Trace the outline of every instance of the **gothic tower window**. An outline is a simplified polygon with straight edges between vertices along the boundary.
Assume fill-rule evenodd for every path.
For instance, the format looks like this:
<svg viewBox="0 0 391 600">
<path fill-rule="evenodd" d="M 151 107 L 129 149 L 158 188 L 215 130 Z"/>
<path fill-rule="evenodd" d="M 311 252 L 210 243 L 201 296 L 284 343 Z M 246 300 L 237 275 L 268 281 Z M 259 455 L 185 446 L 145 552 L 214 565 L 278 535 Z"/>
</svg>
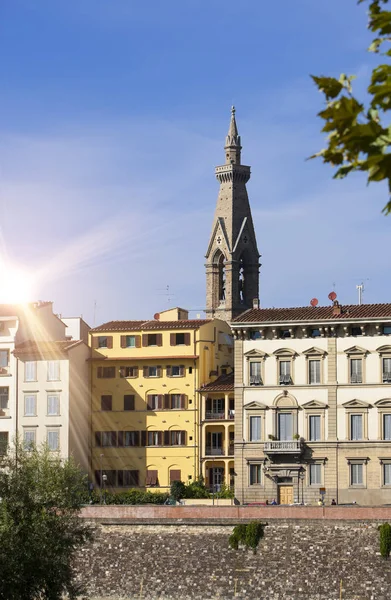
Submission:
<svg viewBox="0 0 391 600">
<path fill-rule="evenodd" d="M 225 302 L 226 286 L 226 278 L 225 261 L 225 257 L 220 251 L 217 255 L 218 274 L 219 288 L 219 299 L 220 303 Z"/>
<path fill-rule="evenodd" d="M 245 266 L 244 259 L 242 258 L 240 259 L 239 270 L 239 298 L 240 304 L 245 304 Z"/>
</svg>

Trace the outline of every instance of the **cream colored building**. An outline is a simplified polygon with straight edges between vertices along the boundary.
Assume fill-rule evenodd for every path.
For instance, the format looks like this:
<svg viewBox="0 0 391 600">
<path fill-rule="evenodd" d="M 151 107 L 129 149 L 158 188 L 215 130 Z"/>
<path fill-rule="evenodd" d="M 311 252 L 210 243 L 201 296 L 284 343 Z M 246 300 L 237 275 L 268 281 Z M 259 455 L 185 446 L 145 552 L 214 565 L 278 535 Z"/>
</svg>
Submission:
<svg viewBox="0 0 391 600">
<path fill-rule="evenodd" d="M 44 340 L 65 339 L 65 326 L 59 318 L 53 311 L 51 302 L 38 302 L 24 305 L 0 305 L 0 452 L 14 437 L 17 429 L 18 369 L 18 362 L 13 353 L 17 344 L 21 343 L 27 340 Z"/>
<path fill-rule="evenodd" d="M 341 306 L 335 301 L 333 306 L 279 309 L 252 309 L 239 316 L 232 324 L 235 340 L 235 447 L 236 497 L 241 503 L 270 501 L 275 499 L 281 503 L 304 502 L 316 503 L 323 494 L 326 502 L 349 503 L 354 502 L 365 505 L 387 504 L 391 502 L 391 304 Z"/>
</svg>

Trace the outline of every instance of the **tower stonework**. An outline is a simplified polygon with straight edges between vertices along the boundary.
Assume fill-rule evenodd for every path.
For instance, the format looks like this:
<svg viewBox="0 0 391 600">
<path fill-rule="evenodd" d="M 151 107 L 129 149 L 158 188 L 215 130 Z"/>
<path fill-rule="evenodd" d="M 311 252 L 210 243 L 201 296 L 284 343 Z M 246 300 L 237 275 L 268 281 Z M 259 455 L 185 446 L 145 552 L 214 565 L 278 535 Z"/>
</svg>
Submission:
<svg viewBox="0 0 391 600">
<path fill-rule="evenodd" d="M 212 231 L 206 256 L 206 313 L 209 318 L 218 318 L 229 322 L 243 312 L 252 307 L 254 299 L 258 298 L 259 290 L 259 255 L 246 186 L 250 176 L 250 167 L 241 164 L 241 142 L 236 123 L 234 106 L 232 107 L 230 124 L 225 146 L 225 164 L 215 168 L 216 177 L 220 184 Z"/>
</svg>

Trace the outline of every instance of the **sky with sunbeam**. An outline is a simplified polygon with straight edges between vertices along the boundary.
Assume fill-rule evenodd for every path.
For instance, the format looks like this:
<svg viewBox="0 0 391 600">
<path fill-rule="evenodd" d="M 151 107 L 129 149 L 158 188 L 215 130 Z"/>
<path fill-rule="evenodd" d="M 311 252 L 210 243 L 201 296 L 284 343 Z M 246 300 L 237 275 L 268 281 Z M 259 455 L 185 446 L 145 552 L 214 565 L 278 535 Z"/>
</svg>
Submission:
<svg viewBox="0 0 391 600">
<path fill-rule="evenodd" d="M 364 177 L 358 176 L 342 182 L 332 181 L 332 171 L 321 163 L 304 159 L 322 147 L 321 124 L 316 117 L 322 102 L 309 77 L 309 73 L 338 75 L 341 71 L 357 74 L 356 89 L 363 95 L 374 58 L 365 51 L 369 41 L 364 5 L 357 6 L 355 0 L 282 0 L 278 3 L 247 0 L 160 1 L 106 0 L 2 0 L 0 7 L 0 256 L 0 301 L 9 301 L 16 295 L 55 301 L 54 310 L 67 316 L 82 315 L 92 326 L 109 319 L 148 318 L 174 304 L 192 309 L 191 317 L 202 311 L 205 301 L 204 255 L 207 247 L 218 190 L 213 168 L 224 160 L 223 148 L 231 106 L 234 102 L 243 146 L 242 160 L 253 167 L 248 188 L 262 261 L 260 294 L 262 306 L 305 306 L 315 295 L 323 305 L 334 286 L 342 303 L 357 302 L 356 284 L 365 281 L 365 302 L 390 302 L 391 286 L 387 278 L 391 218 L 380 214 L 388 195 L 382 184 L 366 187 Z"/>
</svg>

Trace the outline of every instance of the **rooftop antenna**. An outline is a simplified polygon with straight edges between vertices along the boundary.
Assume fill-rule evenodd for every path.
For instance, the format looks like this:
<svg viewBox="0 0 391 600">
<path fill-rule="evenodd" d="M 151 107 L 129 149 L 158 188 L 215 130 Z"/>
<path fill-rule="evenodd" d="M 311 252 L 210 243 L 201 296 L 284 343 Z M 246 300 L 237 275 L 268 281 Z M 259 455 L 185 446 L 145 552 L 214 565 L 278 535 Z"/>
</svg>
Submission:
<svg viewBox="0 0 391 600">
<path fill-rule="evenodd" d="M 158 290 L 160 293 L 157 295 L 163 295 L 167 297 L 167 302 L 170 303 L 172 299 L 173 298 L 176 296 L 171 293 L 170 292 L 170 286 L 168 285 L 163 289 L 165 290 Z"/>
<path fill-rule="evenodd" d="M 362 299 L 363 293 L 365 289 L 364 284 L 362 281 L 361 284 L 355 286 L 358 291 L 358 305 L 362 305 Z"/>
<path fill-rule="evenodd" d="M 98 307 L 97 302 L 98 301 L 94 300 L 94 304 L 93 317 L 93 327 L 97 326 L 96 325 L 96 312 Z"/>
</svg>

